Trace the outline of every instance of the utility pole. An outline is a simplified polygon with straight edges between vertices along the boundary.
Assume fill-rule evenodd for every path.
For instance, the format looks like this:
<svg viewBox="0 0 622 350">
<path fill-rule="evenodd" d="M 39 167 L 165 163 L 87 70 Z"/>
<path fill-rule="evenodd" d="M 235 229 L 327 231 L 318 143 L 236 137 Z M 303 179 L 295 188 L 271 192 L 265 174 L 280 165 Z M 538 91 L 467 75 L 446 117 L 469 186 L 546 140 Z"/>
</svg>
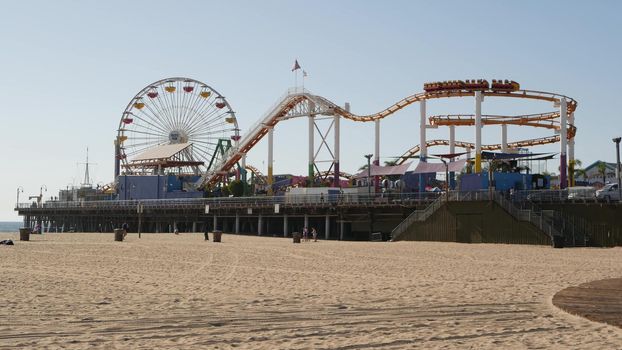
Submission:
<svg viewBox="0 0 622 350">
<path fill-rule="evenodd" d="M 371 198 L 371 164 L 370 160 L 373 155 L 371 154 L 364 155 L 366 156 L 364 157 L 367 158 L 367 166 L 368 174 L 367 178 L 368 192 L 369 197 Z"/>
<path fill-rule="evenodd" d="M 137 205 L 138 221 L 138 235 L 140 239 L 141 237 L 141 226 L 142 222 L 143 206 L 141 202 L 139 201 Z"/>
<path fill-rule="evenodd" d="M 621 176 L 620 175 L 621 170 L 620 159 L 620 143 L 622 139 L 622 137 L 618 137 L 611 140 L 616 144 L 616 176 L 618 187 L 618 201 L 622 200 Z"/>
</svg>

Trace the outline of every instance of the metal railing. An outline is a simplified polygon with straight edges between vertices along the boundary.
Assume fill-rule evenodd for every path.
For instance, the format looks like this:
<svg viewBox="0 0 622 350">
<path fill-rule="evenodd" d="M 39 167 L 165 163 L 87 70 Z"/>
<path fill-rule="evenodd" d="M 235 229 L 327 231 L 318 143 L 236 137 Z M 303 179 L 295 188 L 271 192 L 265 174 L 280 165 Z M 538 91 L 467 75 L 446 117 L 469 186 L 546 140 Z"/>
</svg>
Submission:
<svg viewBox="0 0 622 350">
<path fill-rule="evenodd" d="M 413 223 L 419 221 L 419 222 L 424 221 L 428 218 L 442 206 L 442 203 L 446 201 L 447 197 L 445 193 L 437 198 L 429 205 L 425 209 L 421 210 L 415 210 L 406 218 L 395 227 L 391 232 L 391 240 L 394 240 L 404 233 Z"/>
<path fill-rule="evenodd" d="M 560 229 L 563 226 L 552 217 L 546 217 L 541 210 L 537 210 L 532 206 L 528 205 L 528 208 L 516 206 L 514 202 L 509 199 L 502 192 L 494 192 L 494 200 L 506 211 L 517 220 L 529 222 L 531 223 L 545 233 L 553 240 L 553 236 L 561 235 Z"/>
<path fill-rule="evenodd" d="M 327 194 L 299 194 L 276 196 L 229 197 L 171 199 L 123 200 L 89 201 L 70 201 L 66 202 L 54 201 L 49 201 L 38 204 L 34 203 L 18 203 L 15 209 L 30 209 L 34 210 L 43 209 L 77 209 L 86 208 L 112 210 L 117 209 L 134 209 L 140 204 L 146 209 L 199 209 L 207 205 L 214 209 L 225 208 L 256 207 L 272 207 L 276 204 L 287 206 L 373 206 L 409 206 L 430 203 L 439 197 L 439 193 L 394 193 L 374 194 L 331 193 Z"/>
<path fill-rule="evenodd" d="M 441 207 L 444 202 L 479 201 L 483 201 L 487 200 L 494 201 L 513 217 L 517 220 L 529 222 L 548 235 L 551 239 L 555 236 L 562 234 L 565 225 L 563 221 L 559 220 L 553 212 L 548 215 L 543 211 L 536 208 L 534 204 L 525 199 L 529 193 L 513 198 L 522 198 L 521 206 L 517 206 L 513 201 L 508 198 L 510 194 L 486 190 L 480 191 L 452 191 L 443 195 L 438 198 L 423 210 L 415 210 L 399 224 L 394 229 L 391 233 L 392 240 L 394 240 L 407 231 L 410 226 L 415 222 L 422 222 L 426 220 Z M 560 191 L 552 191 L 547 198 L 551 199 L 556 198 L 561 198 Z"/>
</svg>

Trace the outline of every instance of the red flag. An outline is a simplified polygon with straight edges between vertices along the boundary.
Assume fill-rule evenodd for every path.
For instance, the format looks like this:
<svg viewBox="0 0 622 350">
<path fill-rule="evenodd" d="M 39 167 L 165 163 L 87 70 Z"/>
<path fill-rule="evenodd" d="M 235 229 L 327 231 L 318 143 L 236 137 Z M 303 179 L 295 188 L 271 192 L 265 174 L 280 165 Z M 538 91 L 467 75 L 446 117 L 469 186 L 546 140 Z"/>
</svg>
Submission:
<svg viewBox="0 0 622 350">
<path fill-rule="evenodd" d="M 292 69 L 292 72 L 296 70 L 301 69 L 301 67 L 298 62 L 296 58 L 294 66 Z"/>
</svg>

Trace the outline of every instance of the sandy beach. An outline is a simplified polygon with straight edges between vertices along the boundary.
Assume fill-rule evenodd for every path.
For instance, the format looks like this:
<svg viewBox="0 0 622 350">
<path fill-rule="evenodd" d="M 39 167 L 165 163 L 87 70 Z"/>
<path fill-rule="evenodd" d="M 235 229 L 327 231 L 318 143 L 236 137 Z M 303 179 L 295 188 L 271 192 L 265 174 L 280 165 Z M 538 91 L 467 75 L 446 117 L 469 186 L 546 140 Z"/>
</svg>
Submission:
<svg viewBox="0 0 622 350">
<path fill-rule="evenodd" d="M 14 239 L 16 246 L 0 246 L 0 348 L 73 349 L 147 349 L 164 348 L 187 349 L 378 349 L 429 348 L 458 349 L 504 348 L 521 349 L 622 349 L 622 330 L 567 314 L 552 306 L 551 299 L 558 290 L 592 280 L 622 276 L 622 249 L 553 249 L 547 246 L 437 243 L 433 242 L 348 242 L 328 241 L 292 244 L 291 239 L 224 235 L 222 243 L 205 242 L 201 234 L 144 234 L 141 239 L 131 233 L 125 242 L 115 242 L 110 234 L 57 234 L 31 235 L 31 242 L 18 242 L 18 234 L 0 234 L 0 239 Z"/>
</svg>

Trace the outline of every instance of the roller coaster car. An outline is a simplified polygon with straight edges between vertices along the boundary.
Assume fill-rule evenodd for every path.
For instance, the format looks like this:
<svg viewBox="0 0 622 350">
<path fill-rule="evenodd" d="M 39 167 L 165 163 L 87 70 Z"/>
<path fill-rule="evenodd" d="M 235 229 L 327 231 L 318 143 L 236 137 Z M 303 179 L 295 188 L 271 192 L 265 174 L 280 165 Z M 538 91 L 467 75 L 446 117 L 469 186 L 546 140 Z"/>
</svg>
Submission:
<svg viewBox="0 0 622 350">
<path fill-rule="evenodd" d="M 465 89 L 465 82 L 460 80 L 454 80 L 450 81 L 436 82 L 428 83 L 424 83 L 424 90 L 427 92 L 448 91 L 453 90 L 461 90 Z"/>
<path fill-rule="evenodd" d="M 489 84 L 487 80 L 481 79 L 477 79 L 479 80 L 466 80 L 465 83 L 465 89 L 470 90 L 479 90 L 477 91 L 484 90 L 488 90 L 489 88 Z"/>
<path fill-rule="evenodd" d="M 428 92 L 432 92 L 437 91 L 440 89 L 440 83 L 436 82 L 431 82 L 433 83 L 424 83 L 424 91 Z"/>
<path fill-rule="evenodd" d="M 491 89 L 494 91 L 506 91 L 508 92 L 512 91 L 516 91 L 520 89 L 520 85 L 517 83 L 518 82 L 505 80 L 506 81 L 500 80 L 493 80 L 492 83 Z"/>
</svg>

